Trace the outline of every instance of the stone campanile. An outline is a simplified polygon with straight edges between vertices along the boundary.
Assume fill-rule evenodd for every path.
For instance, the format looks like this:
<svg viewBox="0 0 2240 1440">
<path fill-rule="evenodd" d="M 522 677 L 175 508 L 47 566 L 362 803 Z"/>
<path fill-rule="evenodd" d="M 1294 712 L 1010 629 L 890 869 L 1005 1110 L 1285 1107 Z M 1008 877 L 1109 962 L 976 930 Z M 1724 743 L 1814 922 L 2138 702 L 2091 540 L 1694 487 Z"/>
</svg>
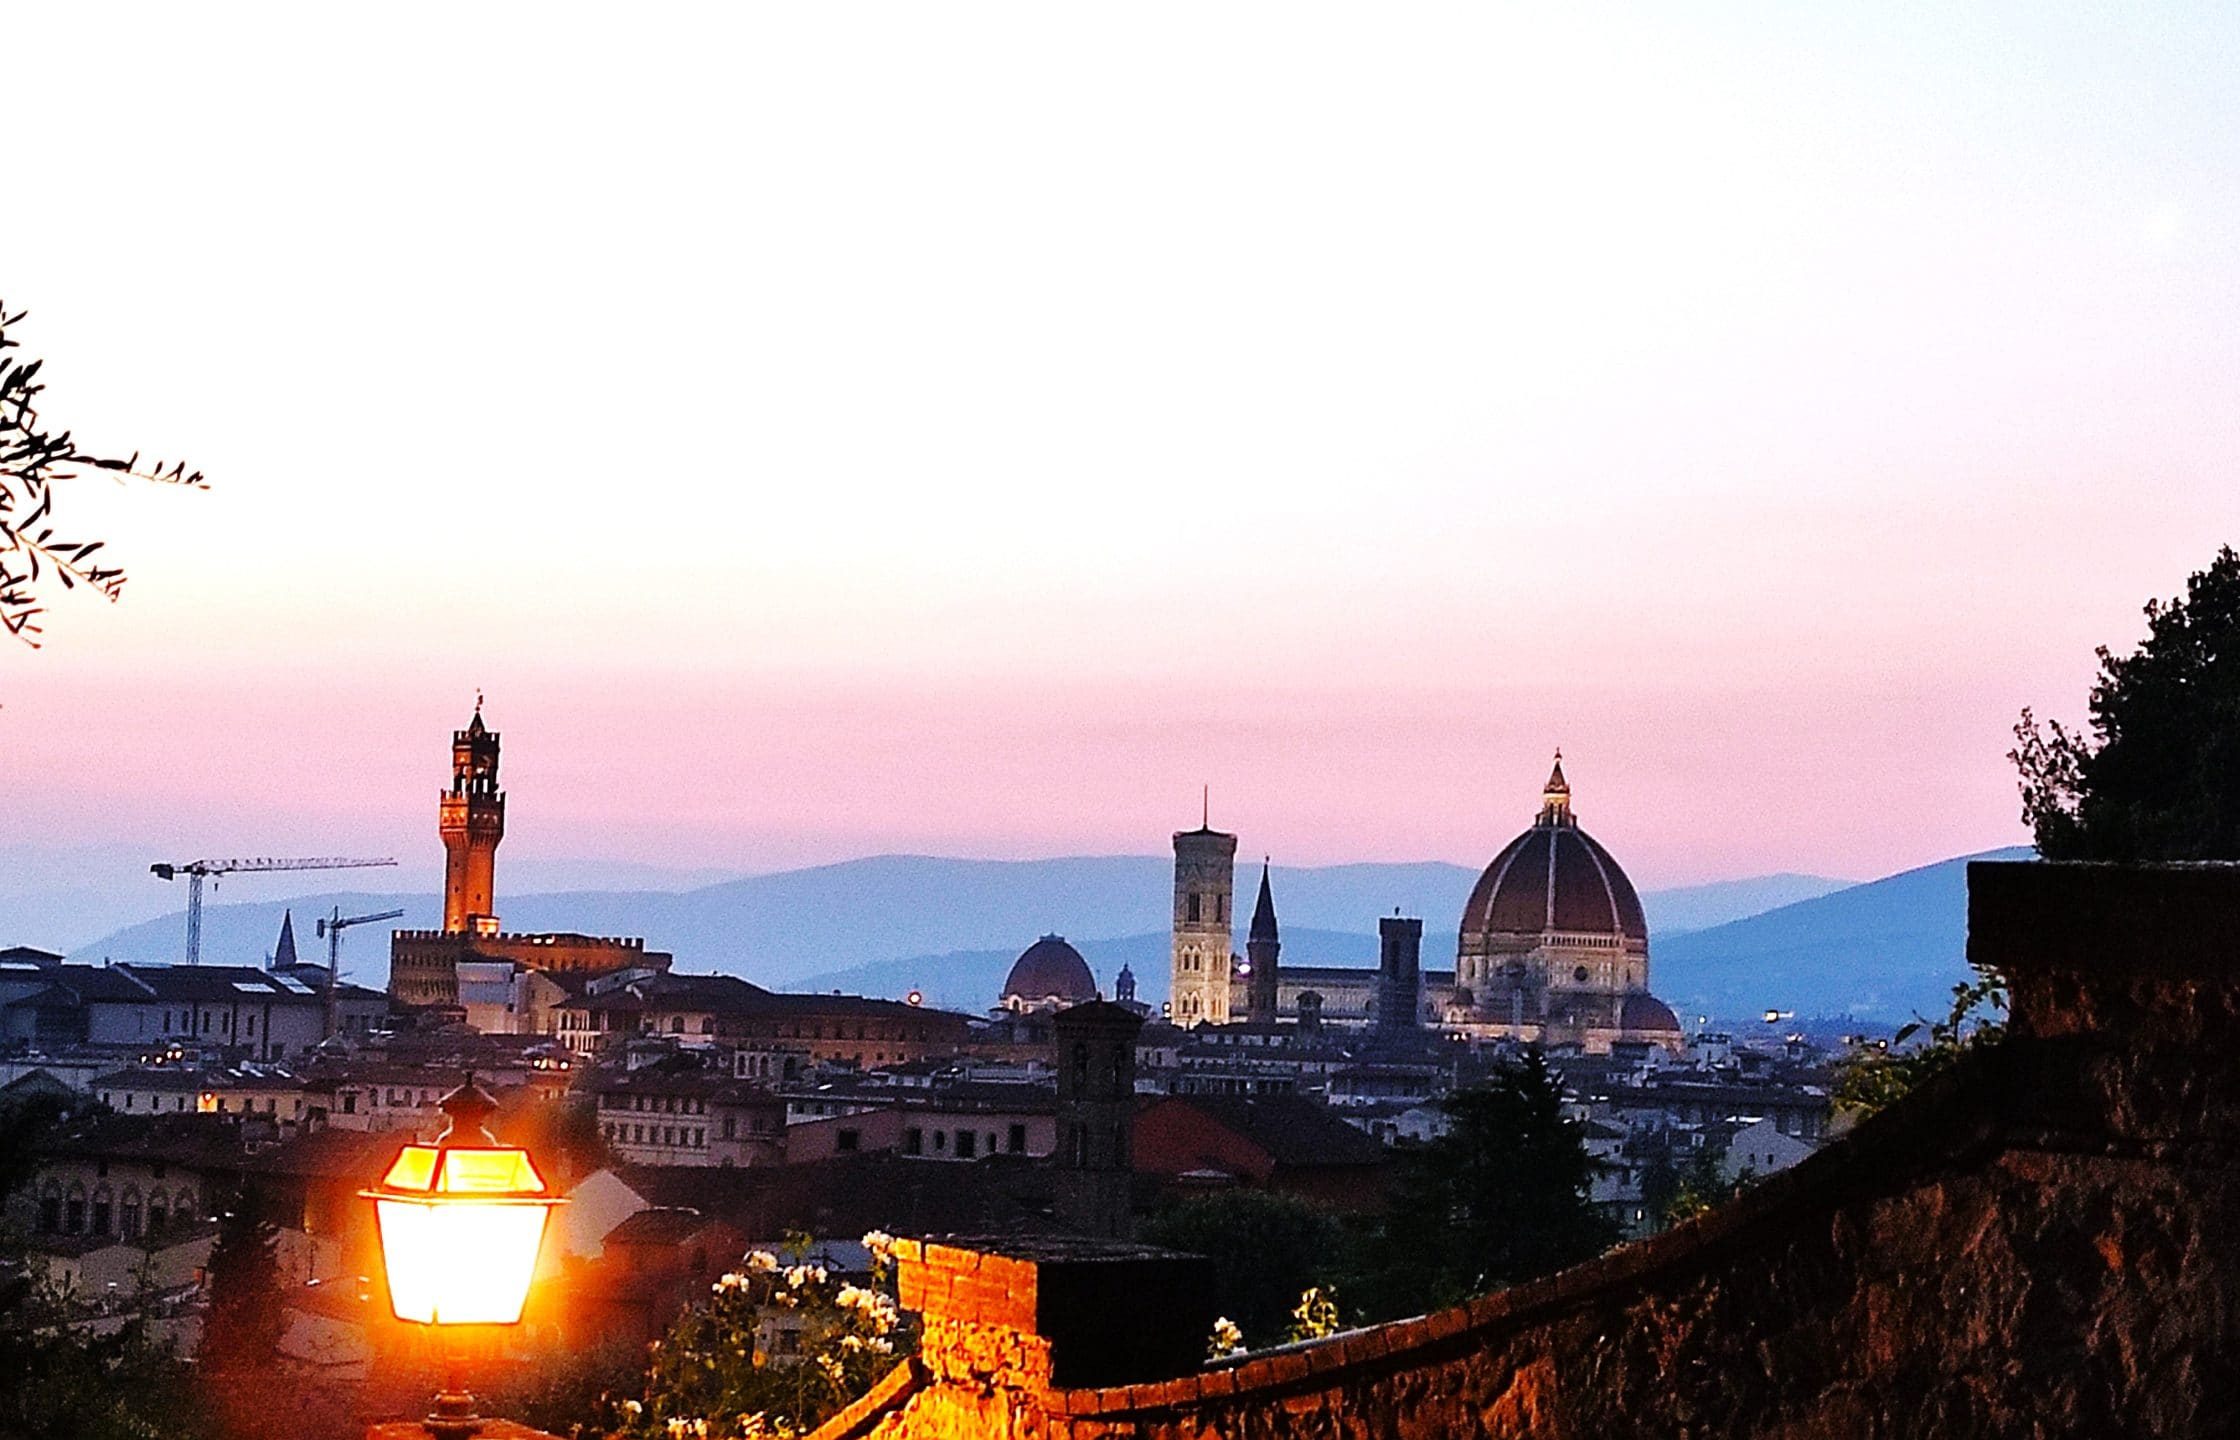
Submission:
<svg viewBox="0 0 2240 1440">
<path fill-rule="evenodd" d="M 1232 961 L 1232 905 L 1236 835 L 1213 830 L 1205 819 L 1197 830 L 1174 833 L 1175 868 L 1172 955 L 1172 1022 L 1185 1027 L 1229 1022 Z"/>
<path fill-rule="evenodd" d="M 504 831 L 504 796 L 498 781 L 500 736 L 484 726 L 479 695 L 470 727 L 454 733 L 452 783 L 439 799 L 439 828 L 446 851 L 444 931 L 451 933 L 495 934 L 499 927 L 494 905 L 494 859 Z"/>
<path fill-rule="evenodd" d="M 1056 1214 L 1061 1224 L 1081 1234 L 1127 1239 L 1133 1232 L 1133 1176 L 1132 1123 L 1135 1107 L 1135 1046 L 1143 1018 L 1115 1003 L 1097 1000 L 1056 1012 L 1051 1021 L 1057 1054 L 1057 1115 Z"/>
<path fill-rule="evenodd" d="M 1420 951 L 1423 925 L 1421 919 L 1397 914 L 1380 919 L 1380 963 L 1378 975 L 1375 1029 L 1386 1033 L 1411 1031 L 1418 1028 L 1421 997 Z"/>
</svg>

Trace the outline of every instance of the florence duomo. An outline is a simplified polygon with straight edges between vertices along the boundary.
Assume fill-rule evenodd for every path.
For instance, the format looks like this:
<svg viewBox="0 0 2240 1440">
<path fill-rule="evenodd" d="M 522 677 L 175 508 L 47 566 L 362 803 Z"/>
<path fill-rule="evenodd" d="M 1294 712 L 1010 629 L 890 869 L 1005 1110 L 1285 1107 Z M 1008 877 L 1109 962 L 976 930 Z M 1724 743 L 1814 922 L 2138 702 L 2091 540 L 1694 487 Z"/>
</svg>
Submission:
<svg viewBox="0 0 2240 1440">
<path fill-rule="evenodd" d="M 1230 935 L 1237 836 L 1202 825 L 1175 835 L 1171 1018 L 1178 1026 L 1306 1023 L 1371 1027 L 1384 1034 L 1427 1028 L 1460 1039 L 1570 1046 L 1594 1055 L 1641 1044 L 1678 1053 L 1684 1043 L 1674 1012 L 1649 992 L 1649 929 L 1636 890 L 1613 856 L 1578 825 L 1559 750 L 1542 793 L 1538 817 L 1486 865 L 1460 917 L 1455 968 L 1420 970 L 1421 920 L 1393 915 L 1381 921 L 1378 969 L 1284 962 L 1270 868 L 1263 862 L 1243 956 L 1232 953 Z"/>
</svg>

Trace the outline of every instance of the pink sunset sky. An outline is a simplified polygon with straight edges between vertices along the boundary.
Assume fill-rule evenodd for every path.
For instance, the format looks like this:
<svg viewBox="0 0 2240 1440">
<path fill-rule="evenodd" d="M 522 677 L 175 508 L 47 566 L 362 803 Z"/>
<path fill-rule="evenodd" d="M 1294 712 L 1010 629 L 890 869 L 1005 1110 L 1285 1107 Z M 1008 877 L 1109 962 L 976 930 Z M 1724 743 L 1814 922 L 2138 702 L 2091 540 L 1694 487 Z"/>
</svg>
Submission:
<svg viewBox="0 0 2240 1440">
<path fill-rule="evenodd" d="M 1214 820 L 1283 862 L 1486 857 L 1531 817 L 1551 749 L 1563 746 L 1581 817 L 1647 888 L 1786 869 L 1859 877 L 2024 839 L 2005 751 L 2020 707 L 2080 719 L 2095 645 L 2135 643 L 2141 610 L 2240 532 L 2240 18 L 2229 8 L 1655 6 L 1539 17 L 1459 8 L 1188 5 L 569 12 L 503 7 L 25 9 L 9 18 L 10 191 L 0 290 L 48 367 L 47 411 L 97 445 L 186 455 L 214 481 L 204 495 L 80 482 L 62 512 L 132 570 L 123 604 L 57 597 L 44 650 L 0 654 L 1 845 L 139 844 L 151 855 L 376 852 L 433 860 L 433 797 L 479 686 L 506 745 L 510 853 L 758 871 L 891 850 L 1003 857 L 1162 850 L 1211 784 Z"/>
</svg>

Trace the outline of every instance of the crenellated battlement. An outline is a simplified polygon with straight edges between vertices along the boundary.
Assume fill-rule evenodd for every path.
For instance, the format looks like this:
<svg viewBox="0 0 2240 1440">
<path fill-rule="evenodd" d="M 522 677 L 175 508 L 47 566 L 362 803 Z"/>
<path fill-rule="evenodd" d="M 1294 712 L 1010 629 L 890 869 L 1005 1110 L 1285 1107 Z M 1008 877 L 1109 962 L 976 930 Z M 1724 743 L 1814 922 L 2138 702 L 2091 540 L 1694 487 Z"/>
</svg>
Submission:
<svg viewBox="0 0 2240 1440">
<path fill-rule="evenodd" d="M 645 944 L 644 937 L 614 936 L 595 936 L 573 932 L 498 932 L 483 934 L 470 931 L 420 930 L 399 929 L 392 932 L 393 938 L 418 941 L 467 940 L 477 943 L 540 946 L 573 946 L 580 947 L 607 946 L 641 951 Z"/>
</svg>

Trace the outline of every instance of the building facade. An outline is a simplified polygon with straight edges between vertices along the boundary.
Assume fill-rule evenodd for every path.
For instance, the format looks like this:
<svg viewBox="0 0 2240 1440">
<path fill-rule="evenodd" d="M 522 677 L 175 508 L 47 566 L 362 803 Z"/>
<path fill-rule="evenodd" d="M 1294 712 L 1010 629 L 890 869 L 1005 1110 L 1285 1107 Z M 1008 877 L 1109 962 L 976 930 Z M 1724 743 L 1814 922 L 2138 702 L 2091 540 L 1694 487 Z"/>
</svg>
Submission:
<svg viewBox="0 0 2240 1440">
<path fill-rule="evenodd" d="M 1175 859 L 1172 957 L 1171 1018 L 1183 1026 L 1227 1023 L 1232 1013 L 1232 984 L 1236 967 L 1232 946 L 1231 908 L 1237 836 L 1202 825 L 1196 830 L 1173 834 Z"/>
</svg>

